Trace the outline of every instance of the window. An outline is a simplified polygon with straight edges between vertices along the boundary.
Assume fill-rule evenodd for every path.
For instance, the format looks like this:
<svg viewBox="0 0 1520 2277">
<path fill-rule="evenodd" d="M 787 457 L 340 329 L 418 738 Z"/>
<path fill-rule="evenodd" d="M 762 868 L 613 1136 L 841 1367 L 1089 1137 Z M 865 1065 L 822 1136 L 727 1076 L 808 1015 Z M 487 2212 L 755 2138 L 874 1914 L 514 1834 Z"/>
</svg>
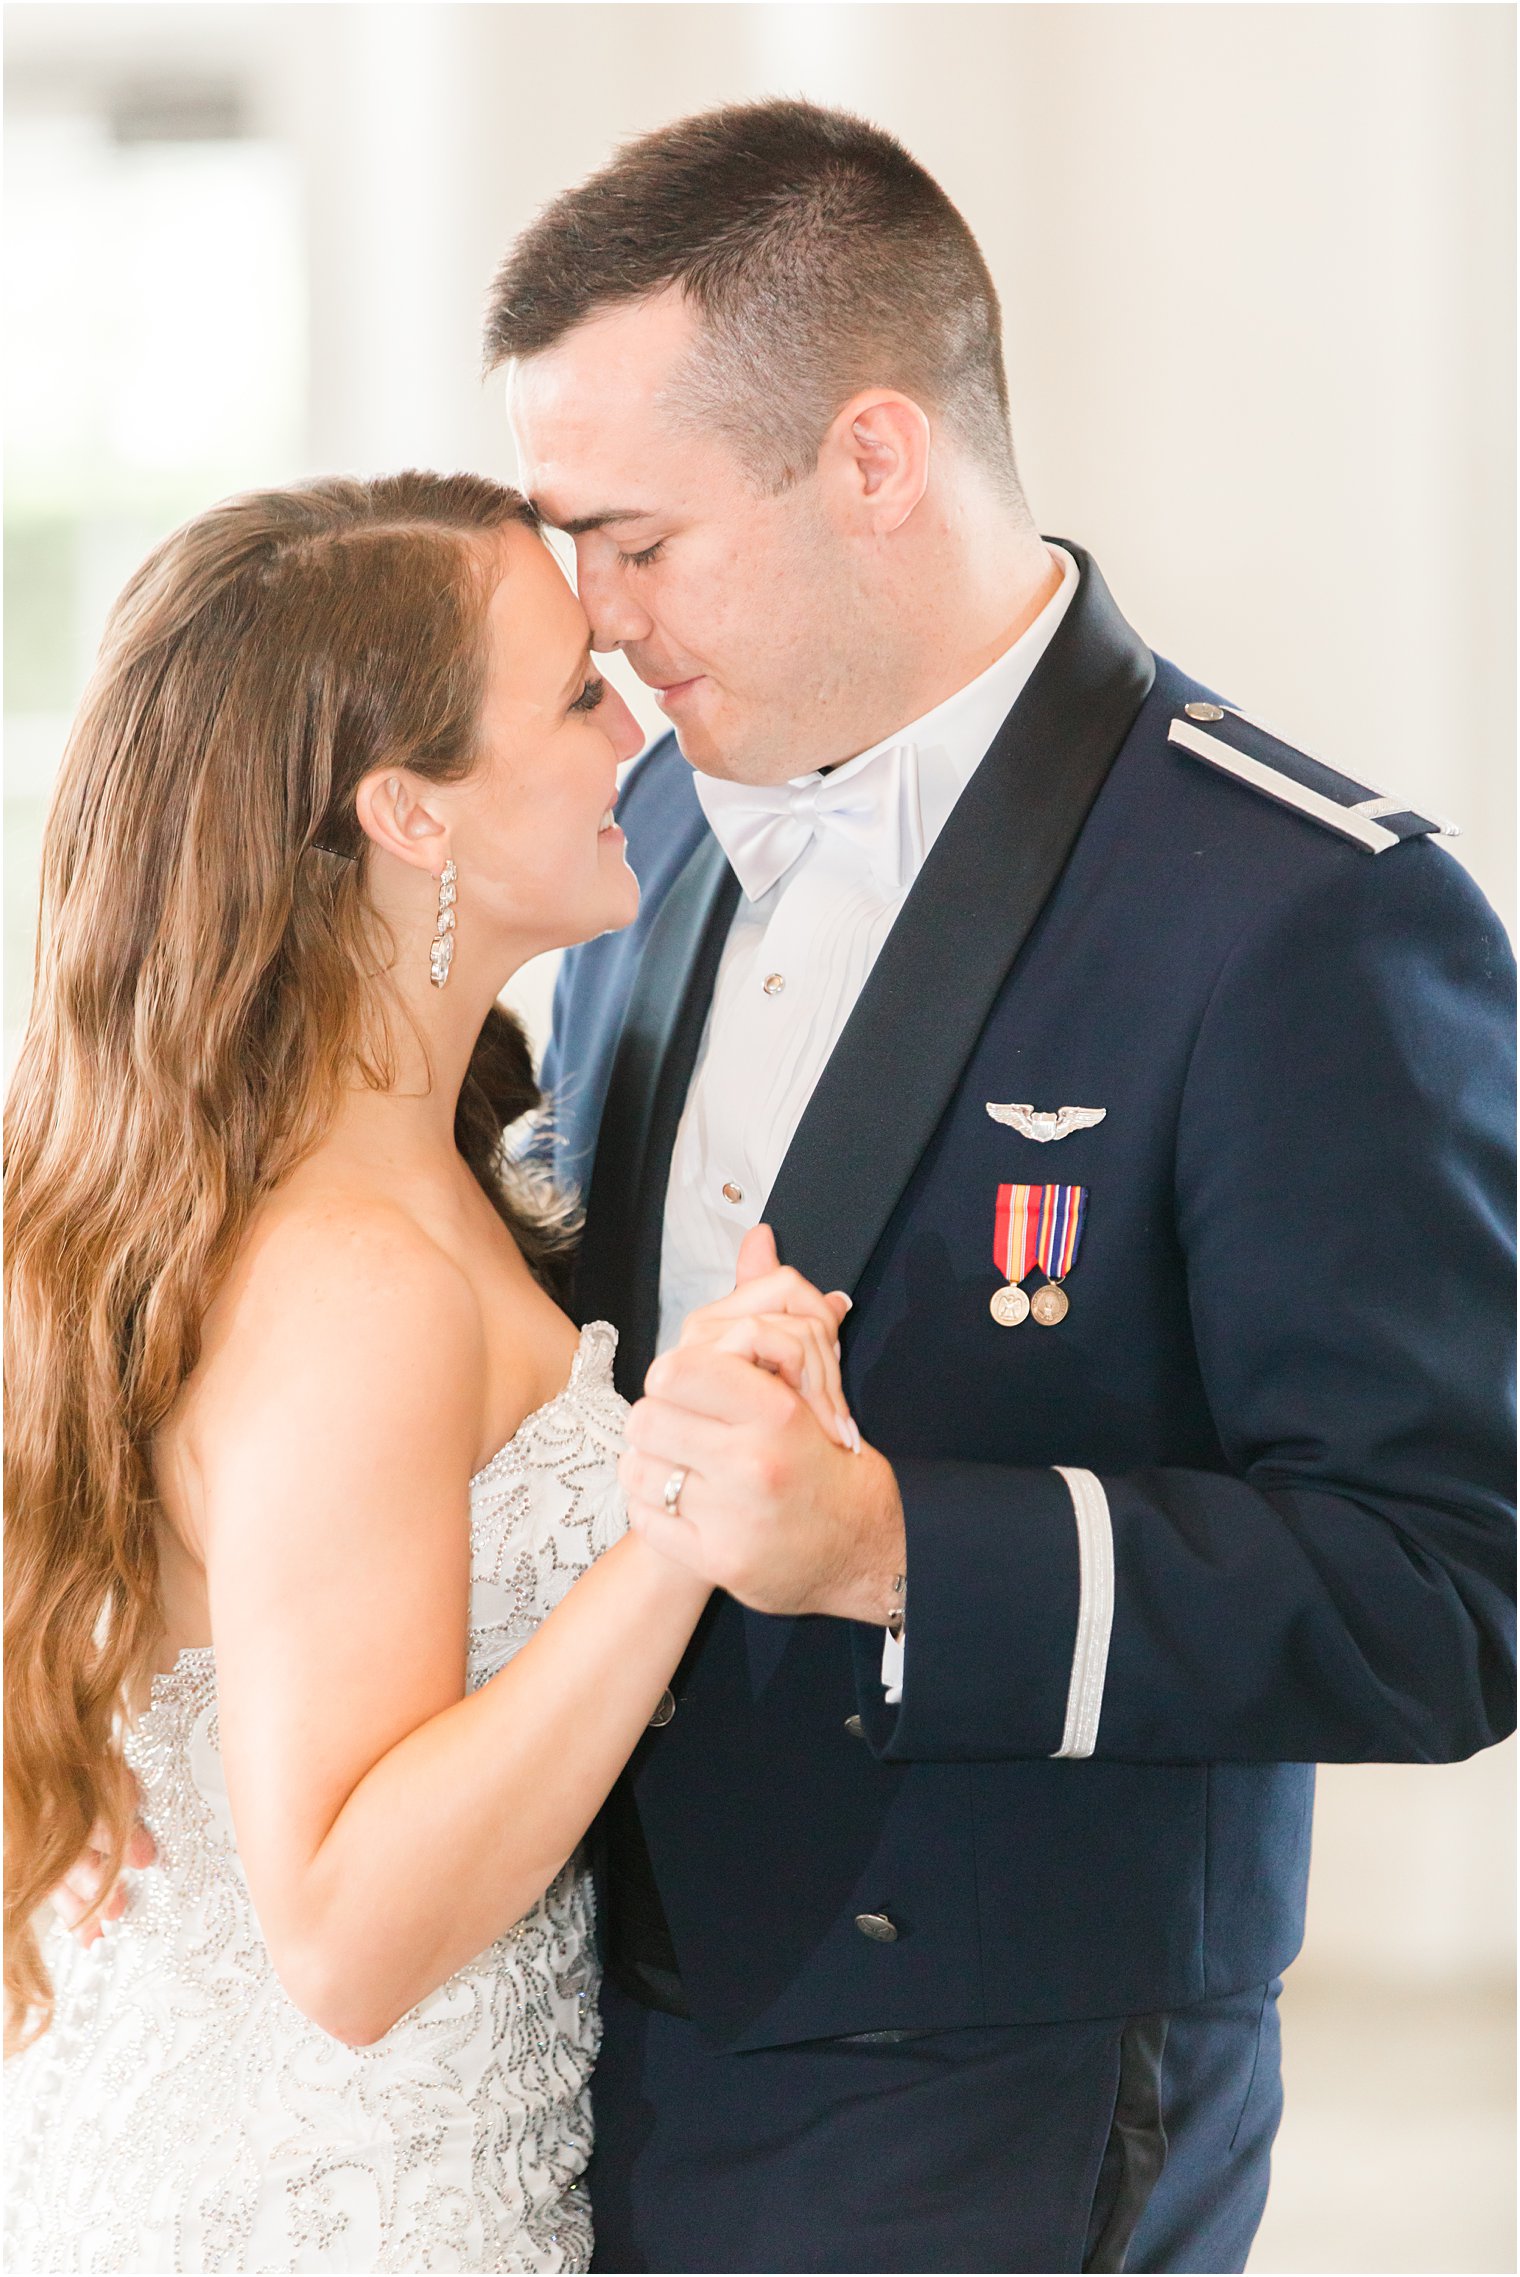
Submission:
<svg viewBox="0 0 1520 2277">
<path fill-rule="evenodd" d="M 72 107 L 15 105 L 7 131 L 7 495 L 5 513 L 5 1067 L 14 1061 L 30 997 L 40 837 L 53 777 L 109 606 L 132 569 L 167 529 L 220 495 L 289 472 L 301 459 L 306 397 L 305 288 L 299 171 L 288 147 L 242 134 L 235 90 L 167 88 Z"/>
</svg>

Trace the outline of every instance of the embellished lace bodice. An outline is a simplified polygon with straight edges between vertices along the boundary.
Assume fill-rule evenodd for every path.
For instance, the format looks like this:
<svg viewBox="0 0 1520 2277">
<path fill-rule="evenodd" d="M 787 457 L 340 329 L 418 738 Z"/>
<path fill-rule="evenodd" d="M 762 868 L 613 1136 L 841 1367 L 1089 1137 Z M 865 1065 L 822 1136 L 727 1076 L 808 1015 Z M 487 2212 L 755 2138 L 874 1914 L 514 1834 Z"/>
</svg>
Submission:
<svg viewBox="0 0 1520 2277">
<path fill-rule="evenodd" d="M 591 2226 L 579 2181 L 591 2146 L 587 2084 L 596 2049 L 596 1978 L 589 1880 L 574 1860 L 521 1922 L 367 2048 L 347 2048 L 296 2010 L 272 1971 L 237 1854 L 219 1751 L 214 1653 L 188 1650 L 160 1677 L 127 1745 L 159 1862 L 134 1878 L 127 1916 L 87 1951 L 56 1933 L 48 1955 L 58 1997 L 54 2025 L 7 2069 L 7 2264 L 12 2271 L 521 2271 L 585 2269 Z M 570 1380 L 471 1481 L 470 1687 L 502 1668 L 625 1522 L 616 1469 L 626 1409 L 610 1380 L 616 1332 L 596 1323 L 583 1331 Z"/>
</svg>

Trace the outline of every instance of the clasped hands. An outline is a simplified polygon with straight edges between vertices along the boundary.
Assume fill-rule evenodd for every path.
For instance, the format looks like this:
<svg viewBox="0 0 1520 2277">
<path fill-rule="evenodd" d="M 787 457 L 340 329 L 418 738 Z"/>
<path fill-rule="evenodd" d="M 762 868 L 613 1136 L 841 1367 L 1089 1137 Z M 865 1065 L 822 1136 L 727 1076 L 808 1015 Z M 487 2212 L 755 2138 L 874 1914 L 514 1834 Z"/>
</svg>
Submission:
<svg viewBox="0 0 1520 2277">
<path fill-rule="evenodd" d="M 745 1237 L 734 1293 L 690 1315 L 677 1348 L 656 1359 L 646 1376 L 646 1394 L 631 1410 L 620 1470 L 632 1526 L 656 1549 L 757 1610 L 775 1614 L 824 1614 L 871 1623 L 884 1622 L 905 1557 L 902 1506 L 890 1464 L 861 1440 L 843 1396 L 837 1334 L 851 1301 L 841 1291 L 825 1295 L 778 1262 L 771 1231 L 762 1225 Z M 96 1828 L 89 1848 L 52 1897 L 57 1912 L 87 1945 L 127 1906 L 124 1882 L 99 1900 L 109 1836 Z M 139 1869 L 155 1861 L 153 1838 L 139 1825 L 124 1862 Z M 674 1515 L 664 1507 L 665 1486 L 675 1472 L 685 1472 Z"/>
<path fill-rule="evenodd" d="M 822 1614 L 870 1623 L 884 1622 L 906 1557 L 902 1505 L 890 1464 L 862 1441 L 843 1397 L 837 1333 L 851 1302 L 843 1292 L 824 1294 L 779 1262 L 770 1228 L 761 1225 L 744 1238 L 734 1293 L 689 1315 L 678 1346 L 653 1361 L 629 1418 L 620 1475 L 629 1503 L 630 1525 L 653 1547 L 760 1612 L 783 1615 Z M 667 1486 L 682 1472 L 674 1510 L 666 1505 Z"/>
</svg>

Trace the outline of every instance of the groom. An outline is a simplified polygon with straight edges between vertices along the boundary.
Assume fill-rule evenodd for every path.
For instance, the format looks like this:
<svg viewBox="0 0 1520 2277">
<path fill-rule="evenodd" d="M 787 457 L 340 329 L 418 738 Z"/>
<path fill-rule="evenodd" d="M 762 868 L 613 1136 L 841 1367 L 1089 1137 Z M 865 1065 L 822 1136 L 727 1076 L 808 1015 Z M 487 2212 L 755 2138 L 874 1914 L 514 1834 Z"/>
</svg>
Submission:
<svg viewBox="0 0 1520 2277">
<path fill-rule="evenodd" d="M 1452 1760 L 1508 1731 L 1512 1666 L 1506 1461 L 1509 956 L 1501 929 L 1424 814 L 1287 745 L 1145 647 L 1080 547 L 1039 537 L 1014 466 L 994 288 L 962 217 L 890 137 L 843 115 L 782 101 L 691 118 L 634 143 L 525 232 L 493 287 L 488 358 L 506 366 L 525 487 L 572 538 L 596 648 L 623 650 L 673 724 L 625 783 L 619 811 L 644 896 L 638 924 L 566 957 L 551 1049 L 563 1171 L 588 1197 L 579 1308 L 619 1325 L 633 1521 L 721 1590 L 599 1829 L 607 1973 L 592 2192 L 606 2270 L 1240 2270 L 1260 2215 L 1280 2101 L 1275 1991 L 1301 1937 L 1314 1760 Z M 866 1448 L 842 1453 L 775 1379 L 675 1339 L 686 1313 L 764 1264 L 764 1223 L 800 1276 L 850 1293 L 844 1376 Z"/>
</svg>

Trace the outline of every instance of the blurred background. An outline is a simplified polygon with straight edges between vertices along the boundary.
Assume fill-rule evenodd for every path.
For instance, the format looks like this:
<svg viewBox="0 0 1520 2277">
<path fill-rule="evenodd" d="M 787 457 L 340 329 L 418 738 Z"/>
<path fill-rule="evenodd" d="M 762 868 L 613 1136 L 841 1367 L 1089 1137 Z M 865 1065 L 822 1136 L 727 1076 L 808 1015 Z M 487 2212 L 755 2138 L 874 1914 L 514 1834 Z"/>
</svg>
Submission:
<svg viewBox="0 0 1520 2277">
<path fill-rule="evenodd" d="M 1042 527 L 1092 547 L 1122 607 L 1149 640 L 1301 744 L 1462 824 L 1455 849 L 1514 928 L 1514 11 L 1507 5 L 661 5 L 369 4 L 19 4 L 6 9 L 5 1060 L 12 1062 L 29 996 L 39 840 L 53 770 L 110 600 L 152 541 L 227 490 L 319 471 L 468 466 L 512 477 L 500 386 L 478 381 L 478 317 L 493 263 L 528 215 L 626 135 L 719 101 L 800 92 L 863 111 L 900 134 L 954 196 L 979 236 L 1002 292 L 1020 464 Z M 1254 2271 L 1513 2271 L 1513 1750 L 1454 1767 L 1331 1767 L 1321 1778 L 1308 1943 L 1284 1997 L 1288 2109 Z M 544 959 L 513 990 L 539 1036 L 552 976 Z M 634 682 L 629 694 L 650 732 L 664 725 Z"/>
</svg>

